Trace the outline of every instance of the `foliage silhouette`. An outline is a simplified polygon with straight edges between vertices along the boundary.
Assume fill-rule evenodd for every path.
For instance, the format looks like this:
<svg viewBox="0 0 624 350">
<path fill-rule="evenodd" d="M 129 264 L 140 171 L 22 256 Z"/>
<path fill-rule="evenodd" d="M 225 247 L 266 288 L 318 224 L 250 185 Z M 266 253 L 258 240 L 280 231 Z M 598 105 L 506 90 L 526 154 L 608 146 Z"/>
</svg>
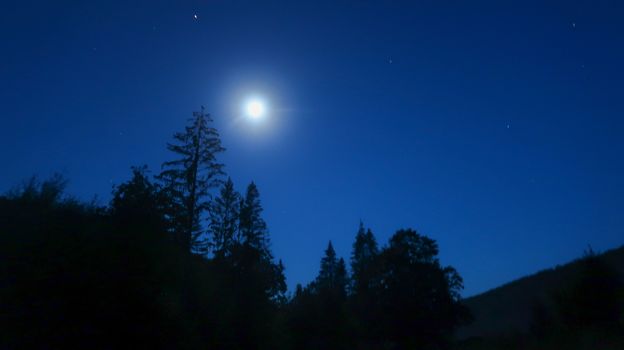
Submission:
<svg viewBox="0 0 624 350">
<path fill-rule="evenodd" d="M 209 117 L 203 109 L 195 113 L 185 131 L 174 135 L 175 142 L 167 147 L 180 158 L 164 163 L 160 174 L 150 178 L 147 166 L 133 167 L 130 180 L 113 187 L 112 199 L 106 207 L 82 203 L 64 194 L 66 180 L 57 175 L 43 182 L 34 178 L 0 198 L 0 348 L 63 348 L 246 349 L 410 349 L 414 347 L 446 347 L 449 343 L 454 329 L 462 321 L 463 311 L 459 295 L 463 282 L 453 268 L 440 266 L 436 241 L 410 230 L 398 230 L 386 246 L 379 248 L 372 232 L 361 223 L 356 236 L 350 261 L 351 275 L 330 241 L 321 259 L 318 276 L 305 287 L 298 286 L 294 294 L 287 297 L 283 262 L 274 258 L 257 186 L 251 181 L 242 197 L 236 190 L 232 179 L 222 182 L 223 167 L 215 157 L 224 150 Z M 220 190 L 215 199 L 210 192 L 218 186 Z"/>
<path fill-rule="evenodd" d="M 222 258 L 229 256 L 233 253 L 234 245 L 242 243 L 242 239 L 239 237 L 240 205 L 240 196 L 235 190 L 231 178 L 228 179 L 221 189 L 219 196 L 214 199 L 209 208 L 209 233 L 212 238 L 212 251 L 216 258 Z"/>
<path fill-rule="evenodd" d="M 168 149 L 180 158 L 163 163 L 161 172 L 158 177 L 171 201 L 168 214 L 171 221 L 176 240 L 185 249 L 206 254 L 208 247 L 201 224 L 202 213 L 208 208 L 210 195 L 210 190 L 220 185 L 223 172 L 223 165 L 217 162 L 216 155 L 224 151 L 217 130 L 211 126 L 212 118 L 204 110 L 202 105 L 200 112 L 193 112 L 193 117 L 184 132 L 178 132 L 174 134 L 175 143 L 166 144 Z"/>
</svg>

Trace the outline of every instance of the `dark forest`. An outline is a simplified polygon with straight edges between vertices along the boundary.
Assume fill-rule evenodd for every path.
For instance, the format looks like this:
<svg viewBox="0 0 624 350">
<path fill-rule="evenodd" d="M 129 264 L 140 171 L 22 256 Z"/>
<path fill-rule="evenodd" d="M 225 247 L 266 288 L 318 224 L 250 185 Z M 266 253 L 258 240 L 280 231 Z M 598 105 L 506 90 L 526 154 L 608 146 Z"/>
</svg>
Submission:
<svg viewBox="0 0 624 350">
<path fill-rule="evenodd" d="M 57 175 L 44 179 L 33 178 L 0 197 L 0 323 L 0 347 L 4 349 L 116 348 L 205 349 L 482 349 L 498 348 L 557 349 L 564 343 L 566 349 L 621 349 L 624 323 L 622 277 L 591 250 L 579 262 L 579 272 L 574 274 L 574 283 L 552 294 L 552 304 L 534 304 L 530 333 L 492 337 L 458 337 L 456 331 L 475 319 L 461 298 L 463 280 L 454 268 L 440 262 L 437 242 L 412 228 L 398 228 L 387 242 L 377 242 L 374 232 L 362 223 L 354 226 L 351 256 L 338 257 L 330 241 L 319 255 L 319 275 L 306 285 L 298 285 L 294 291 L 287 291 L 284 272 L 288 267 L 272 253 L 268 224 L 263 220 L 260 190 L 252 181 L 239 192 L 218 157 L 225 150 L 210 117 L 202 107 L 168 145 L 171 156 L 154 175 L 146 166 L 132 167 L 129 181 L 115 186 L 108 206 L 81 202 L 64 192 L 67 180 Z"/>
</svg>

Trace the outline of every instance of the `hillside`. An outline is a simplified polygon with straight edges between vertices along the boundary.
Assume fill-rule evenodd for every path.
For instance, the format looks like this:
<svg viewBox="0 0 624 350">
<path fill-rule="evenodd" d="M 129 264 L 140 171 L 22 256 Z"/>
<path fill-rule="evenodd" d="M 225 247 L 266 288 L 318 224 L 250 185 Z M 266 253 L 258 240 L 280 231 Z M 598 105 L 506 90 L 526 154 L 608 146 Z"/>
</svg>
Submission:
<svg viewBox="0 0 624 350">
<path fill-rule="evenodd" d="M 478 337 L 529 332 L 532 310 L 537 301 L 547 306 L 552 305 L 552 295 L 571 283 L 580 272 L 580 263 L 578 259 L 566 264 L 550 269 L 544 270 L 530 276 L 524 277 L 478 295 L 466 299 L 465 303 L 474 314 L 474 322 L 468 326 L 462 328 L 457 332 L 460 338 Z M 600 254 L 608 264 L 615 268 L 624 277 L 624 246 L 617 248 Z"/>
</svg>

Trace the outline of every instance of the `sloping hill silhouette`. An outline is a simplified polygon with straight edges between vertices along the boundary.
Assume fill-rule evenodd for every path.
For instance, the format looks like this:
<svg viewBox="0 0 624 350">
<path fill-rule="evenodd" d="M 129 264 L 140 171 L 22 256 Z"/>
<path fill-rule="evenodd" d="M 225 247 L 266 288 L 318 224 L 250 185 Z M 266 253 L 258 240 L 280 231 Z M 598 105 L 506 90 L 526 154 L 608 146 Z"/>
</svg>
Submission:
<svg viewBox="0 0 624 350">
<path fill-rule="evenodd" d="M 532 311 L 536 303 L 541 303 L 548 308 L 553 308 L 552 295 L 570 284 L 579 274 L 581 270 L 581 263 L 580 258 L 563 265 L 559 265 L 554 268 L 543 270 L 535 274 L 518 279 L 478 295 L 463 300 L 474 315 L 474 322 L 459 329 L 458 334 L 459 338 L 484 337 L 506 335 L 529 332 L 532 316 Z M 598 255 L 624 277 L 624 246 L 607 251 Z"/>
</svg>

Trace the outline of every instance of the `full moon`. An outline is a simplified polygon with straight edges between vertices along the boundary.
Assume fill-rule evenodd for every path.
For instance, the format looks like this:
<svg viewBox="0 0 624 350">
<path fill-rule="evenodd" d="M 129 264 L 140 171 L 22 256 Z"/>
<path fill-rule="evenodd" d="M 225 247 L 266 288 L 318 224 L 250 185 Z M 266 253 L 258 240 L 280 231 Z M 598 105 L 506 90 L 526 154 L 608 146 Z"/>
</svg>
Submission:
<svg viewBox="0 0 624 350">
<path fill-rule="evenodd" d="M 264 102 L 262 100 L 258 99 L 250 99 L 245 105 L 245 112 L 250 118 L 255 119 L 259 119 L 265 115 L 266 111 L 266 106 Z"/>
</svg>

